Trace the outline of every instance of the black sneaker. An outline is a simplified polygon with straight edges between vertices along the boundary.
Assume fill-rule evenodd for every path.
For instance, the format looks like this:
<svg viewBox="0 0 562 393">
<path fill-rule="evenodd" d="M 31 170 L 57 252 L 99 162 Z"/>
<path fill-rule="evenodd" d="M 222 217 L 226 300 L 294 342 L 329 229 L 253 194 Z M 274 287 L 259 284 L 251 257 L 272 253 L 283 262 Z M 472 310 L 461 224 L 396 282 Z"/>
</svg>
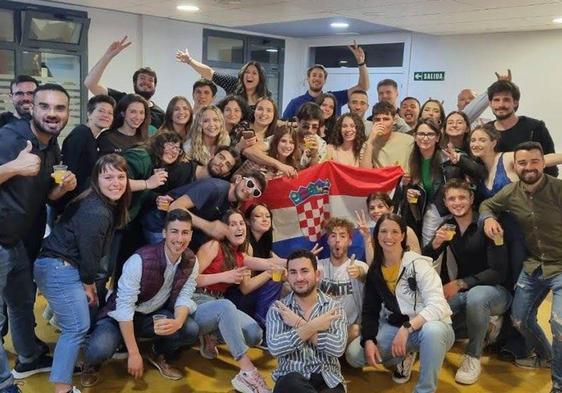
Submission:
<svg viewBox="0 0 562 393">
<path fill-rule="evenodd" d="M 0 393 L 22 393 L 21 389 L 16 385 L 15 384 L 6 387 L 0 390 Z"/>
<path fill-rule="evenodd" d="M 51 370 L 53 359 L 51 356 L 46 355 L 42 355 L 34 361 L 29 363 L 22 363 L 18 360 L 12 372 L 13 377 L 17 379 L 22 379 L 34 375 L 38 373 L 43 373 L 48 372 Z"/>
</svg>

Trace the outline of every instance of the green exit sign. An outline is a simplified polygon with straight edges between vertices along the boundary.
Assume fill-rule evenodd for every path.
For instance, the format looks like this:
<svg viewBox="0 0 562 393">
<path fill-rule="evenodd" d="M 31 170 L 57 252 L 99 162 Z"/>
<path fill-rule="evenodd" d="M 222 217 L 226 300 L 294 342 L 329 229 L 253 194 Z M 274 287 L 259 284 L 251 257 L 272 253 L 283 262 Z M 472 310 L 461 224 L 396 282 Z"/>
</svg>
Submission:
<svg viewBox="0 0 562 393">
<path fill-rule="evenodd" d="M 445 72 L 443 71 L 432 71 L 430 72 L 414 72 L 414 81 L 444 81 L 445 79 Z"/>
</svg>

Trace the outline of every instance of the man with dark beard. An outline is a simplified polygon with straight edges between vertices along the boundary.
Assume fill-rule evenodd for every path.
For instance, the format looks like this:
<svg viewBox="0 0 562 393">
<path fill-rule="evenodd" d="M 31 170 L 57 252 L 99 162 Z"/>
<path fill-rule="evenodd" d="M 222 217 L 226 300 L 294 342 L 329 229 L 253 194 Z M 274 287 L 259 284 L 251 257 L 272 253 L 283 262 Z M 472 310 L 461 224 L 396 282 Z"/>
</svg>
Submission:
<svg viewBox="0 0 562 393">
<path fill-rule="evenodd" d="M 117 103 L 127 94 L 104 86 L 100 84 L 101 77 L 109 63 L 123 50 L 129 46 L 132 42 L 127 42 L 128 37 L 126 36 L 121 40 L 112 42 L 102 57 L 89 72 L 84 81 L 85 87 L 96 96 L 101 94 L 108 95 L 114 98 Z M 149 67 L 144 67 L 137 70 L 133 75 L 133 80 L 134 92 L 147 100 L 149 104 L 151 119 L 151 125 L 157 129 L 162 125 L 165 113 L 163 109 L 156 105 L 151 99 L 155 92 L 157 81 L 156 72 Z"/>
<path fill-rule="evenodd" d="M 13 342 L 18 356 L 13 372 L 15 378 L 24 378 L 39 372 L 48 372 L 53 359 L 46 355 L 35 340 L 33 309 L 35 294 L 28 256 L 23 245 L 23 237 L 28 234 L 49 198 L 54 201 L 76 187 L 76 176 L 69 171 L 66 172 L 60 184 L 55 184 L 52 177 L 53 165 L 60 163 L 60 151 L 56 139 L 67 123 L 69 116 L 69 95 L 62 86 L 54 84 L 45 84 L 36 89 L 33 96 L 32 118 L 30 122 L 23 121 L 13 122 L 0 129 L 0 222 L 4 225 L 0 226 L 0 327 L 7 323 L 3 308 L 4 302 L 8 305 Z M 0 345 L 0 392 L 18 392 L 17 387 L 13 383 L 6 354 Z"/>
<path fill-rule="evenodd" d="M 26 75 L 19 75 L 10 82 L 10 92 L 9 96 L 16 113 L 8 111 L 0 114 L 0 128 L 13 121 L 21 119 L 29 120 L 31 117 L 32 100 L 33 94 L 39 83 L 33 77 Z"/>
<path fill-rule="evenodd" d="M 316 256 L 310 251 L 301 249 L 293 252 L 287 257 L 288 282 L 292 291 L 289 295 L 272 306 L 267 315 L 266 329 L 269 352 L 278 359 L 278 366 L 272 376 L 276 383 L 273 393 L 314 393 L 318 392 L 329 393 L 345 393 L 339 358 L 344 353 L 347 341 L 347 319 L 340 303 L 316 288 L 319 277 Z"/>
<path fill-rule="evenodd" d="M 538 142 L 526 142 L 517 146 L 514 151 L 515 170 L 520 180 L 506 186 L 494 196 L 481 204 L 480 211 L 486 235 L 493 239 L 503 236 L 503 229 L 494 217 L 503 211 L 510 211 L 516 218 L 523 231 L 528 251 L 528 255 L 516 285 L 512 309 L 513 326 L 521 332 L 531 352 L 529 357 L 515 360 L 516 365 L 525 368 L 551 368 L 553 385 L 551 393 L 562 393 L 562 312 L 562 180 L 544 174 L 545 165 L 542 147 Z M 551 345 L 537 321 L 537 310 L 546 297 L 549 291 L 553 293 L 550 323 L 554 339 Z"/>
<path fill-rule="evenodd" d="M 498 80 L 489 87 L 487 91 L 490 106 L 496 118 L 493 124 L 497 131 L 499 131 L 501 136 L 496 148 L 499 152 L 514 151 L 515 147 L 521 143 L 528 141 L 534 141 L 540 143 L 545 154 L 551 153 L 555 152 L 553 140 L 544 122 L 536 119 L 524 116 L 517 116 L 516 112 L 519 106 L 520 92 L 519 87 L 509 80 Z M 544 172 L 552 176 L 558 176 L 558 167 L 547 167 Z"/>
</svg>

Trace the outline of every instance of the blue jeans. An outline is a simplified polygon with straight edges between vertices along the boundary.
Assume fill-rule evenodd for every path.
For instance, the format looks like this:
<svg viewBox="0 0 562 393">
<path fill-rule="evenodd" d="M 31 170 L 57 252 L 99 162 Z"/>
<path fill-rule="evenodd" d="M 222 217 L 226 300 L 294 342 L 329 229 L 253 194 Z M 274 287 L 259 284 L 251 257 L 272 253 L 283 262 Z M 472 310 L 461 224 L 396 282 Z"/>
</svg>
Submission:
<svg viewBox="0 0 562 393">
<path fill-rule="evenodd" d="M 35 263 L 34 269 L 35 277 L 38 287 L 47 300 L 61 329 L 61 333 L 54 352 L 53 364 L 50 377 L 50 382 L 57 383 L 71 384 L 75 365 L 77 360 L 80 348 L 90 326 L 90 314 L 87 297 L 77 268 L 58 258 L 38 258 Z"/>
<path fill-rule="evenodd" d="M 562 389 L 562 276 L 562 272 L 550 278 L 544 278 L 540 267 L 531 275 L 522 270 L 516 286 L 511 315 L 513 324 L 520 332 L 530 346 L 541 359 L 552 360 L 551 370 L 553 383 L 553 388 Z M 550 322 L 553 336 L 553 344 L 551 345 L 537 321 L 537 312 L 538 308 L 550 290 L 553 294 L 553 299 Z"/>
<path fill-rule="evenodd" d="M 22 363 L 28 363 L 40 356 L 40 350 L 35 341 L 33 308 L 35 299 L 35 291 L 27 253 L 21 241 L 13 247 L 7 248 L 0 246 L 0 330 L 7 321 L 4 312 L 4 304 L 7 304 L 11 328 L 13 344 L 18 355 L 18 360 Z M 10 372 L 10 368 L 4 348 L 0 344 L 0 390 L 13 384 L 13 379 Z"/>
<path fill-rule="evenodd" d="M 511 301 L 511 296 L 507 290 L 502 286 L 478 285 L 464 292 L 460 292 L 448 301 L 453 313 L 453 325 L 458 336 L 459 329 L 465 328 L 467 332 L 469 340 L 466 350 L 467 354 L 473 357 L 480 358 L 482 354 L 485 338 L 489 323 L 489 317 L 492 315 L 503 315 L 509 308 Z"/>
<path fill-rule="evenodd" d="M 246 295 L 242 294 L 238 286 L 234 286 L 230 287 L 225 296 L 234 303 L 238 309 L 253 317 L 258 323 L 262 329 L 265 329 L 267 312 L 273 303 L 280 298 L 281 293 L 283 286 L 283 282 L 276 282 L 272 280 L 268 280 L 265 284 Z"/>
<path fill-rule="evenodd" d="M 152 317 L 155 314 L 161 314 L 166 315 L 170 319 L 174 318 L 174 313 L 166 309 L 161 309 L 149 314 L 135 313 L 133 321 L 134 325 L 135 336 L 141 338 L 155 339 L 154 350 L 156 354 L 169 357 L 182 347 L 190 347 L 196 342 L 199 330 L 198 326 L 190 315 L 182 327 L 172 335 L 166 336 L 159 336 L 154 331 L 154 325 Z M 86 365 L 93 366 L 101 365 L 105 361 L 112 357 L 118 347 L 124 343 L 118 321 L 110 317 L 106 317 L 98 320 L 84 348 L 84 360 Z"/>
<path fill-rule="evenodd" d="M 229 300 L 225 299 L 216 299 L 210 296 L 202 294 L 194 294 L 193 299 L 198 305 L 193 317 L 199 326 L 201 335 L 209 334 L 218 331 L 228 346 L 233 357 L 238 360 L 247 352 L 250 346 L 254 346 L 260 343 L 262 338 L 263 332 L 256 321 L 242 311 L 238 310 L 234 304 Z"/>
<path fill-rule="evenodd" d="M 409 336 L 407 346 L 407 352 L 419 352 L 420 358 L 420 375 L 414 391 L 416 393 L 429 393 L 435 392 L 437 388 L 438 377 L 446 353 L 452 346 L 454 342 L 454 333 L 450 324 L 442 321 L 429 321 L 424 324 L 420 330 L 416 331 Z M 382 362 L 386 365 L 398 364 L 402 359 L 392 357 L 392 342 L 399 328 L 388 324 L 385 319 L 381 319 L 377 336 L 377 347 L 382 358 Z M 348 347 L 346 353 L 346 358 L 349 364 L 353 367 L 363 367 L 366 363 L 363 346 L 361 347 L 360 342 L 361 338 L 357 337 Z"/>
</svg>

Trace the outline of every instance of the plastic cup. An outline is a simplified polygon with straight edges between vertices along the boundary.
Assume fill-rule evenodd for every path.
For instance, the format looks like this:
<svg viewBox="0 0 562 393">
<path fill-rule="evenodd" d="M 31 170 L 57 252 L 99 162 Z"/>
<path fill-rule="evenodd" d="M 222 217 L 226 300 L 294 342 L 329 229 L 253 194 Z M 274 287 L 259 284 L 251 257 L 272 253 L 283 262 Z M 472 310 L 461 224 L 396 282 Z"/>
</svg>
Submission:
<svg viewBox="0 0 562 393">
<path fill-rule="evenodd" d="M 450 241 L 452 240 L 456 233 L 456 226 L 452 224 L 444 224 L 443 227 L 447 232 L 448 238 L 447 240 Z"/>
<path fill-rule="evenodd" d="M 164 168 L 154 168 L 154 172 L 155 174 L 159 172 L 164 172 L 167 170 Z"/>
<path fill-rule="evenodd" d="M 159 328 L 158 329 L 159 321 L 167 319 L 167 316 L 163 314 L 154 314 L 152 317 L 154 326 L 154 330 L 156 334 L 158 334 Z"/>
<path fill-rule="evenodd" d="M 316 143 L 315 138 L 313 137 L 307 136 L 309 137 L 305 137 L 304 142 L 305 146 L 307 149 L 311 149 L 315 147 Z"/>
<path fill-rule="evenodd" d="M 56 184 L 61 184 L 66 173 L 68 167 L 65 165 L 59 164 L 61 165 L 54 165 L 53 168 L 54 179 Z"/>
<path fill-rule="evenodd" d="M 497 246 L 503 246 L 504 244 L 504 239 L 502 235 L 496 235 L 494 238 L 494 244 Z"/>
<path fill-rule="evenodd" d="M 283 274 L 283 270 L 281 269 L 275 269 L 273 270 L 272 271 L 272 281 L 279 282 L 283 281 L 282 280 Z"/>
<path fill-rule="evenodd" d="M 407 198 L 408 202 L 412 204 L 417 204 L 418 202 L 418 195 L 414 195 L 412 196 L 408 195 Z"/>
<path fill-rule="evenodd" d="M 161 201 L 158 207 L 158 209 L 164 211 L 168 211 L 170 206 L 170 202 L 168 200 L 164 200 L 162 201 Z"/>
</svg>

